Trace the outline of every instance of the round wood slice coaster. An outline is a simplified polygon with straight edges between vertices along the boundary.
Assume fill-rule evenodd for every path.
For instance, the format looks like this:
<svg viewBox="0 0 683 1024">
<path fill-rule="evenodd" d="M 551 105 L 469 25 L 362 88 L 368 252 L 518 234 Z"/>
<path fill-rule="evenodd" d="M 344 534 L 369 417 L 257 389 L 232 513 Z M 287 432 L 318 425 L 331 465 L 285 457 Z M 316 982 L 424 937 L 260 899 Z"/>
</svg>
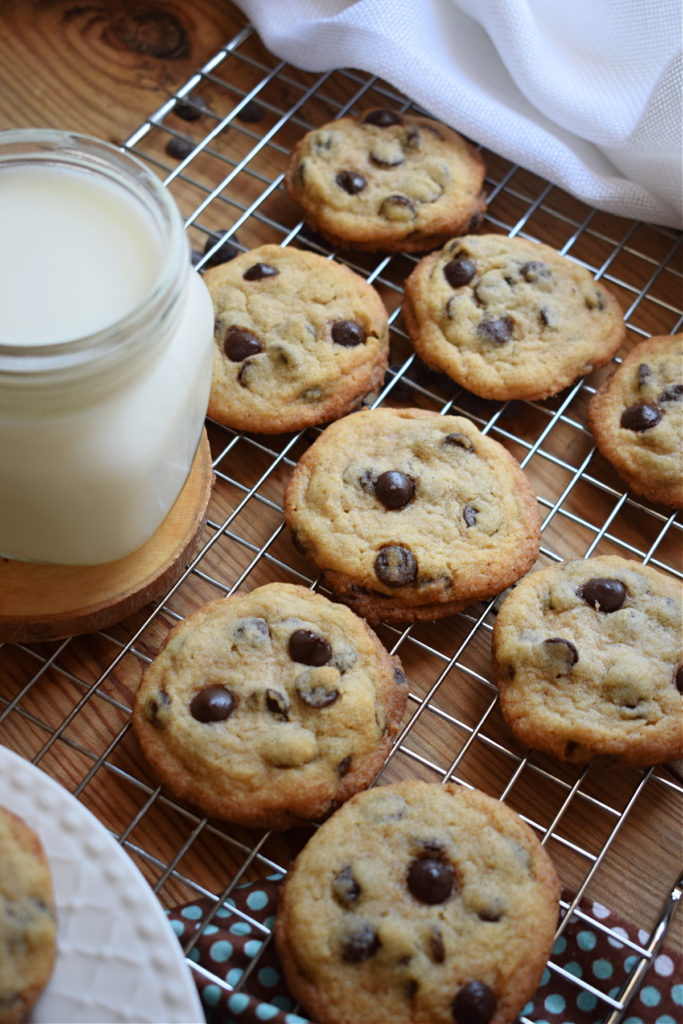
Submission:
<svg viewBox="0 0 683 1024">
<path fill-rule="evenodd" d="M 166 518 L 153 536 L 138 550 L 119 560 L 99 565 L 76 566 L 40 564 L 0 558 L 0 642 L 35 642 L 95 631 L 119 621 L 161 595 L 178 580 L 196 552 L 201 531 L 205 522 L 213 481 L 213 473 L 208 438 L 204 430 L 190 474 L 182 491 Z"/>
</svg>

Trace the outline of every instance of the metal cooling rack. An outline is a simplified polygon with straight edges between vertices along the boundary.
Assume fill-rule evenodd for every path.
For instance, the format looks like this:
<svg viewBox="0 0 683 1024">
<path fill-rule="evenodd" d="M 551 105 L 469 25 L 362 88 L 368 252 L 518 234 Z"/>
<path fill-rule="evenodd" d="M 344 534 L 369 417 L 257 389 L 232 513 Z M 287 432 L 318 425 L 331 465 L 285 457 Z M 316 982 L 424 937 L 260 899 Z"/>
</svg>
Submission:
<svg viewBox="0 0 683 1024">
<path fill-rule="evenodd" d="M 318 431 L 283 437 L 243 436 L 208 421 L 216 481 L 200 552 L 163 600 L 107 631 L 47 644 L 4 646 L 0 652 L 0 740 L 54 776 L 96 814 L 138 865 L 166 908 L 206 896 L 220 904 L 238 884 L 284 869 L 305 835 L 255 834 L 203 819 L 162 792 L 144 764 L 128 726 L 131 700 L 142 672 L 172 624 L 207 600 L 279 579 L 324 589 L 283 529 L 281 498 L 288 473 Z M 407 722 L 379 779 L 384 782 L 407 776 L 458 781 L 503 799 L 528 821 L 552 855 L 567 893 L 560 932 L 572 913 L 609 934 L 604 924 L 584 909 L 597 899 L 640 928 L 637 943 L 611 936 L 631 947 L 634 967 L 621 985 L 573 977 L 551 960 L 549 968 L 595 999 L 595 1024 L 617 1024 L 667 932 L 680 893 L 680 825 L 683 818 L 683 778 L 675 765 L 646 770 L 564 766 L 514 744 L 502 723 L 487 665 L 496 601 L 477 605 L 441 623 L 377 629 L 386 646 L 403 660 L 411 687 Z M 294 69 L 269 54 L 247 25 L 129 138 L 125 146 L 159 173 L 183 212 L 200 271 L 225 241 L 237 251 L 267 242 L 294 244 L 332 255 L 321 239 L 308 230 L 281 185 L 290 147 L 307 129 L 372 104 L 410 110 L 411 102 L 382 81 L 350 69 L 314 76 Z M 415 257 L 334 253 L 379 289 L 391 316 L 391 365 L 384 386 L 368 403 L 407 403 L 468 416 L 516 455 L 536 488 L 544 522 L 540 564 L 601 553 L 624 554 L 681 578 L 681 517 L 633 498 L 594 447 L 585 420 L 586 404 L 602 377 L 599 372 L 545 403 L 486 403 L 425 368 L 413 354 L 400 318 L 401 288 Z M 681 330 L 681 236 L 672 231 L 599 213 L 496 154 L 485 151 L 489 208 L 484 228 L 547 242 L 607 282 L 623 304 L 630 345 L 645 336 Z M 176 104 L 184 97 L 207 104 L 196 121 L 180 117 Z M 257 933 L 270 942 L 268 928 L 250 920 Z M 199 969 L 186 949 L 189 967 Z"/>
</svg>

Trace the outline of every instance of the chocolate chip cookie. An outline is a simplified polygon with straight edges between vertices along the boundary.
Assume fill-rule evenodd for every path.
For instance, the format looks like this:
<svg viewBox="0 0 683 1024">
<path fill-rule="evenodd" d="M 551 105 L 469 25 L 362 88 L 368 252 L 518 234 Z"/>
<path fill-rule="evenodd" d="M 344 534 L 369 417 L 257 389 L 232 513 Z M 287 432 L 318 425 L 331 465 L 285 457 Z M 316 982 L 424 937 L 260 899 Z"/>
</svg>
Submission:
<svg viewBox="0 0 683 1024">
<path fill-rule="evenodd" d="M 489 399 L 542 399 L 553 395 L 611 359 L 626 334 L 622 312 L 615 297 L 585 269 L 545 244 L 497 234 L 468 235 L 450 241 L 441 250 L 422 258 L 406 281 L 403 310 L 405 322 L 417 354 L 432 368 L 445 373 L 474 394 Z"/>
<path fill-rule="evenodd" d="M 0 1022 L 7 1024 L 24 1021 L 48 981 L 53 969 L 56 950 L 56 916 L 50 868 L 46 854 L 37 834 L 23 819 L 4 808 L 0 808 Z"/>
<path fill-rule="evenodd" d="M 383 381 L 388 355 L 388 317 L 379 294 L 363 278 L 344 265 L 296 248 L 264 245 L 208 271 L 203 275 L 214 304 L 215 322 L 212 380 L 208 416 L 233 429 L 269 434 L 291 431 L 333 420 L 354 408 Z"/>
<path fill-rule="evenodd" d="M 683 508 L 683 334 L 656 336 L 641 342 L 624 357 L 620 365 L 594 395 L 588 407 L 588 422 L 600 452 L 610 462 L 632 490 L 654 502 L 678 509 Z"/>
<path fill-rule="evenodd" d="M 335 245 L 373 251 L 425 251 L 458 234 L 476 229 L 483 217 L 486 200 L 481 192 L 486 168 L 477 149 L 450 128 L 427 117 L 374 108 L 355 116 L 345 116 L 307 133 L 293 149 L 285 180 L 288 192 L 303 208 L 306 222 Z"/>
<path fill-rule="evenodd" d="M 683 665 L 681 584 L 658 570 L 618 556 L 602 556 L 581 560 L 572 560 L 529 574 L 504 600 L 495 623 L 492 642 L 493 674 L 500 690 L 500 707 L 506 721 L 521 742 L 573 763 L 586 763 L 599 755 L 641 766 L 683 758 Z"/>
<path fill-rule="evenodd" d="M 409 780 L 391 785 L 374 787 L 354 797 L 321 826 L 298 856 L 283 882 L 274 935 L 290 990 L 317 1022 L 428 1022 L 432 1024 L 510 1024 L 537 988 L 552 945 L 558 914 L 559 885 L 552 862 L 532 831 L 510 808 L 480 792 L 457 786 Z"/>
<path fill-rule="evenodd" d="M 470 420 L 416 409 L 379 408 L 357 412 L 327 427 L 298 462 L 285 489 L 284 512 L 296 546 L 312 559 L 337 597 L 372 622 L 382 621 L 401 622 L 442 618 L 466 607 L 469 603 L 494 596 L 522 576 L 536 560 L 540 543 L 540 521 L 534 493 L 518 463 L 502 445 L 481 433 Z"/>
<path fill-rule="evenodd" d="M 407 703 L 407 685 L 398 658 L 391 658 L 369 626 L 347 608 L 301 586 L 273 582 L 248 593 L 209 603 L 173 628 L 163 648 L 145 672 L 134 702 L 132 724 L 146 757 L 162 782 L 177 796 L 198 806 L 205 814 L 243 825 L 281 829 L 320 817 L 372 781 L 390 749 Z"/>
</svg>

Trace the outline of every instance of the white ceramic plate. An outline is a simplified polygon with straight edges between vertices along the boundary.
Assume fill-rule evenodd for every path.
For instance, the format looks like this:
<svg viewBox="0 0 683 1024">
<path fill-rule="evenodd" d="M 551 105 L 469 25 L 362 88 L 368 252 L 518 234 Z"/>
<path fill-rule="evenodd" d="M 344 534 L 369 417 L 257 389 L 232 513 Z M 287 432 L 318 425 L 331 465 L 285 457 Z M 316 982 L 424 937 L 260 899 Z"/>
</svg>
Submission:
<svg viewBox="0 0 683 1024">
<path fill-rule="evenodd" d="M 22 817 L 39 834 L 51 866 L 58 915 L 57 954 L 54 973 L 30 1015 L 30 1024 L 114 1024 L 118 1022 L 161 1024 L 202 1024 L 205 1019 L 195 986 L 178 941 L 154 893 L 127 854 L 99 822 L 76 798 L 37 767 L 0 745 L 0 804 Z"/>
</svg>

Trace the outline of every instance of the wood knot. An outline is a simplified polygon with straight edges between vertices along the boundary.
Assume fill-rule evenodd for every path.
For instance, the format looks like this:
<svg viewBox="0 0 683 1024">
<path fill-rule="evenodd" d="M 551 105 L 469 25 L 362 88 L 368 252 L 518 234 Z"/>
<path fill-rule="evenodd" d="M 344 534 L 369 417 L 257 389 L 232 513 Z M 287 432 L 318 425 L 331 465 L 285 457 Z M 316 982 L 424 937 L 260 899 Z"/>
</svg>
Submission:
<svg viewBox="0 0 683 1024">
<path fill-rule="evenodd" d="M 183 59 L 189 57 L 191 49 L 187 32 L 176 15 L 163 7 L 150 5 L 132 12 L 124 12 L 113 20 L 105 31 L 105 35 L 111 37 L 120 45 L 139 54 L 166 59 Z"/>
</svg>

